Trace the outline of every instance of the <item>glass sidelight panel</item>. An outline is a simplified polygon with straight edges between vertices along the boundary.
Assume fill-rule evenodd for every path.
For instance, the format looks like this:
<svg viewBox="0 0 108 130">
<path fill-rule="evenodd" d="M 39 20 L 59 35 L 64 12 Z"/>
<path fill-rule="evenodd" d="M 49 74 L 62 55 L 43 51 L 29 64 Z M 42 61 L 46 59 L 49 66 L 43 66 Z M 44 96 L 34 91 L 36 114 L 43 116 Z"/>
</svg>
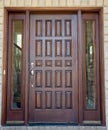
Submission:
<svg viewBox="0 0 108 130">
<path fill-rule="evenodd" d="M 95 56 L 95 52 L 94 47 L 95 49 L 94 45 L 95 47 L 95 21 L 91 20 L 87 20 L 85 23 L 85 36 L 86 46 L 85 44 L 86 48 L 85 46 L 86 52 L 86 109 L 94 109 L 96 108 L 95 95 L 96 97 L 95 92 L 95 59 L 96 61 Z"/>
<path fill-rule="evenodd" d="M 21 78 L 22 74 L 21 75 L 22 71 L 22 43 L 23 27 L 23 21 L 21 20 L 14 20 L 13 23 L 13 49 L 12 54 L 13 52 L 12 57 L 12 108 L 21 108 L 21 93 L 22 77 Z"/>
</svg>

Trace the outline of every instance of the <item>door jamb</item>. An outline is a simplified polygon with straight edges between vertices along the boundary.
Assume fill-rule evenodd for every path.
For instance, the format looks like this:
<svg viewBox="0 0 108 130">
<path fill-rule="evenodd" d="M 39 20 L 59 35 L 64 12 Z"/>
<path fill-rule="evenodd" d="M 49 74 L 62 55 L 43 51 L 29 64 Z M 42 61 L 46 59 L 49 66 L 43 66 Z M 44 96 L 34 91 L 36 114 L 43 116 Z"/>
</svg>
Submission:
<svg viewBox="0 0 108 130">
<path fill-rule="evenodd" d="M 25 96 L 25 108 L 24 113 L 25 111 L 24 117 L 25 121 L 25 125 L 28 125 L 28 113 L 29 109 L 28 111 L 29 105 L 28 107 L 29 102 L 28 104 L 29 94 L 29 85 L 28 87 L 29 81 L 29 36 L 30 32 L 29 27 L 30 29 L 29 25 L 30 27 L 29 22 L 30 13 L 29 10 L 26 10 L 26 44 L 25 51 L 26 55 L 25 59 L 26 59 L 25 63 L 26 67 L 26 71 L 25 74 L 26 72 L 25 81 L 25 87 L 26 91 Z"/>
<path fill-rule="evenodd" d="M 79 95 L 78 99 L 79 103 L 78 102 L 79 106 L 78 109 L 79 115 L 78 113 L 79 117 L 78 115 L 79 124 L 82 124 L 83 118 L 83 103 L 80 102 L 84 102 L 83 101 L 82 88 L 83 90 L 82 86 L 83 82 L 82 84 L 82 75 L 81 77 L 82 73 L 82 56 L 83 58 L 82 53 L 82 37 L 81 33 L 82 29 L 82 16 L 81 18 L 82 14 L 81 10 L 78 10 L 78 52 L 77 50 L 78 56 L 78 91 Z"/>
<path fill-rule="evenodd" d="M 2 97 L 2 118 L 1 123 L 4 127 L 6 120 L 6 106 L 7 108 L 6 103 L 6 98 L 7 100 L 6 96 L 7 92 L 6 86 L 7 74 L 7 43 L 8 39 L 7 36 L 8 30 L 7 32 L 8 28 L 8 11 L 5 7 L 4 10 L 4 33 L 3 31 L 4 36 L 3 43 L 4 47 L 3 45 L 3 58 L 2 67 L 3 65 L 2 74 L 2 94 L 3 92 Z"/>
<path fill-rule="evenodd" d="M 6 96 L 7 92 L 6 90 L 7 72 L 7 49 L 8 51 L 7 45 L 8 37 L 7 39 L 8 29 L 8 13 L 11 12 L 24 12 L 26 16 L 26 35 L 25 33 L 26 39 L 26 47 L 25 51 L 26 57 L 25 61 L 26 67 L 26 77 L 25 75 L 26 80 L 25 87 L 27 91 L 27 93 L 25 93 L 25 102 L 24 119 L 25 125 L 28 125 L 28 99 L 29 93 L 28 95 L 29 89 L 28 85 L 29 75 L 29 23 L 30 11 L 40 12 L 45 11 L 48 13 L 48 11 L 61 11 L 63 12 L 65 10 L 71 12 L 73 11 L 78 13 L 78 44 L 79 42 L 78 48 L 79 52 L 78 53 L 78 87 L 79 91 L 78 104 L 79 104 L 78 111 L 79 111 L 78 115 L 79 124 L 82 124 L 83 120 L 83 107 L 81 102 L 83 101 L 82 98 L 82 89 L 81 91 L 82 85 L 82 79 L 80 75 L 82 75 L 82 64 L 83 64 L 81 59 L 82 55 L 82 49 L 81 45 L 82 41 L 81 30 L 81 16 L 82 12 L 99 12 L 99 17 L 100 33 L 100 54 L 100 66 L 101 84 L 101 105 L 101 117 L 102 125 L 106 125 L 105 116 L 105 97 L 104 78 L 104 53 L 103 28 L 103 8 L 101 7 L 80 7 L 82 8 L 78 7 L 71 8 L 69 7 L 64 9 L 64 7 L 62 8 L 63 7 L 53 8 L 55 7 L 49 8 L 45 8 L 41 7 L 41 8 L 36 7 L 38 8 L 30 7 L 32 8 L 27 7 L 21 8 L 23 7 L 18 8 L 14 7 L 5 7 L 4 10 L 4 30 L 3 35 L 4 33 L 3 50 L 3 61 L 2 80 L 2 116 L 2 120 L 1 124 L 4 126 L 6 123 Z"/>
<path fill-rule="evenodd" d="M 103 16 L 104 12 L 102 7 L 99 12 L 99 37 L 100 37 L 99 41 L 100 39 L 99 44 L 100 48 L 99 53 L 100 51 L 99 55 L 100 65 L 100 79 L 101 77 L 100 82 L 101 80 L 100 85 L 100 95 L 103 95 L 99 98 L 102 98 L 100 99 L 101 105 L 100 103 L 101 107 L 100 105 L 101 109 L 100 107 L 101 111 L 101 117 L 102 125 L 104 125 L 105 127 L 106 123 L 106 119 L 105 114 L 106 116 L 105 100 L 105 76 L 104 78 L 105 74 L 104 71 L 105 73 L 104 66 L 104 29 L 103 31 L 104 25 L 103 20 Z"/>
</svg>

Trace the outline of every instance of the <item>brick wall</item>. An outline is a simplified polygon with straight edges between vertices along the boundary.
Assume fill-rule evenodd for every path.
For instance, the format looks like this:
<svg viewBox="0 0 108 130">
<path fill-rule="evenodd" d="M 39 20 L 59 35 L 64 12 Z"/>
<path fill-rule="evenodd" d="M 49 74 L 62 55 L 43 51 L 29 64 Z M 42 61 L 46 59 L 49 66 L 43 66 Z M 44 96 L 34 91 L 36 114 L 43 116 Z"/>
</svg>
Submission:
<svg viewBox="0 0 108 130">
<path fill-rule="evenodd" d="M 31 6 L 31 7 L 34 7 L 34 6 L 37 7 L 37 6 L 39 7 L 40 5 L 41 7 L 62 7 L 62 6 L 67 6 L 67 7 L 79 7 L 79 6 L 82 6 L 82 7 L 98 7 L 98 6 L 104 7 L 104 18 L 103 19 L 104 19 L 104 55 L 106 56 L 104 58 L 105 59 L 105 98 L 107 99 L 105 100 L 106 101 L 106 108 L 108 108 L 108 0 L 0 0 L 0 110 L 1 110 L 1 95 L 2 95 L 2 89 L 1 88 L 2 87 L 2 80 L 1 79 L 2 79 L 2 50 L 3 50 L 3 7 L 7 7 L 8 6 L 9 7 L 9 6 L 11 7 L 14 6 L 14 7 L 17 6 L 18 7 L 18 6 L 21 6 L 24 7 L 24 6 Z M 106 122 L 108 127 L 108 109 L 106 109 Z M 1 115 L 1 111 L 0 111 L 0 115 Z M 0 120 L 1 120 L 1 116 L 0 116 Z"/>
</svg>

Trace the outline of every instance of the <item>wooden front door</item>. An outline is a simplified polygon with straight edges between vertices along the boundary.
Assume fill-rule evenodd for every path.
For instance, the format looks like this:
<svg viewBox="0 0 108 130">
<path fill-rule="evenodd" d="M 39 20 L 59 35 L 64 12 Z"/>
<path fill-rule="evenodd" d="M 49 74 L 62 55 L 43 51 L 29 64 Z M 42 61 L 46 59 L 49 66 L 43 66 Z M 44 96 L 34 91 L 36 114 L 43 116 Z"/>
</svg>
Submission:
<svg viewBox="0 0 108 130">
<path fill-rule="evenodd" d="M 29 108 L 29 122 L 78 122 L 78 93 L 77 62 L 77 15 L 43 15 L 33 15 L 33 13 L 30 17 L 30 71 L 31 71 L 30 75 Z"/>
</svg>

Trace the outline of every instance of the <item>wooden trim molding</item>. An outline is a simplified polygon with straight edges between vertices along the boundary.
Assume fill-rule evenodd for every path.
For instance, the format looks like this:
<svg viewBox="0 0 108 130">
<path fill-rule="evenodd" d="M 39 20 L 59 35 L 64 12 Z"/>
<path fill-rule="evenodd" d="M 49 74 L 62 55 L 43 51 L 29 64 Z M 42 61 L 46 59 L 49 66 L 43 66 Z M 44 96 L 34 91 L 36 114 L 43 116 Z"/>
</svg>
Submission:
<svg viewBox="0 0 108 130">
<path fill-rule="evenodd" d="M 100 95 L 102 95 L 101 98 L 100 103 L 101 101 L 101 117 L 102 125 L 104 125 L 105 127 L 106 123 L 106 118 L 105 114 L 106 116 L 105 102 L 105 78 L 104 75 L 105 75 L 104 71 L 105 73 L 104 68 L 104 34 L 103 27 L 104 29 L 103 18 L 103 8 L 101 8 L 99 12 L 99 28 L 100 32 L 99 30 L 100 44 L 100 51 L 99 49 L 100 53 L 100 58 L 99 56 L 100 60 L 100 79 L 101 83 L 100 81 L 101 90 L 100 91 Z"/>
<path fill-rule="evenodd" d="M 5 125 L 6 119 L 6 99 L 7 91 L 6 87 L 7 77 L 7 39 L 8 41 L 7 37 L 8 31 L 7 32 L 8 28 L 8 11 L 5 7 L 4 12 L 4 34 L 3 49 L 3 63 L 2 77 L 2 119 L 1 124 L 4 125 Z M 5 70 L 5 73 L 3 73 L 4 72 Z"/>
<path fill-rule="evenodd" d="M 78 89 L 79 93 L 79 104 L 78 102 L 79 106 L 79 123 L 82 124 L 83 116 L 83 102 L 82 104 L 83 101 L 82 96 L 83 98 L 82 93 L 82 88 L 83 90 L 82 86 L 83 88 L 82 83 L 83 82 L 82 75 L 82 32 L 81 34 L 82 30 L 82 20 L 81 16 L 82 18 L 82 13 L 80 9 L 78 12 L 78 73 L 79 71 L 78 77 L 79 75 L 78 79 L 79 83 L 78 85 L 79 91 Z"/>
<path fill-rule="evenodd" d="M 57 12 L 55 11 L 63 11 L 63 13 L 65 9 L 66 13 L 68 11 L 72 11 L 70 12 L 75 11 L 81 10 L 82 12 L 86 11 L 85 12 L 89 11 L 90 12 L 96 12 L 101 11 L 99 10 L 103 7 L 99 6 L 101 7 L 5 7 L 8 11 L 12 11 L 13 12 L 18 11 L 22 12 L 23 11 L 29 10 L 30 12 L 34 11 L 38 12 L 38 11 L 42 12 L 46 11 L 50 12 L 49 11 Z"/>
<path fill-rule="evenodd" d="M 28 107 L 29 102 L 28 104 L 29 97 L 28 99 L 29 95 L 28 96 L 29 88 L 28 90 L 29 79 L 29 31 L 30 33 L 29 28 L 29 16 L 30 14 L 28 10 L 26 12 L 26 40 L 25 53 L 26 56 L 25 56 L 26 70 L 25 68 L 26 73 L 25 80 L 25 87 L 26 91 L 25 96 L 25 125 L 29 124 L 28 123 L 28 111 L 29 105 Z"/>
</svg>

